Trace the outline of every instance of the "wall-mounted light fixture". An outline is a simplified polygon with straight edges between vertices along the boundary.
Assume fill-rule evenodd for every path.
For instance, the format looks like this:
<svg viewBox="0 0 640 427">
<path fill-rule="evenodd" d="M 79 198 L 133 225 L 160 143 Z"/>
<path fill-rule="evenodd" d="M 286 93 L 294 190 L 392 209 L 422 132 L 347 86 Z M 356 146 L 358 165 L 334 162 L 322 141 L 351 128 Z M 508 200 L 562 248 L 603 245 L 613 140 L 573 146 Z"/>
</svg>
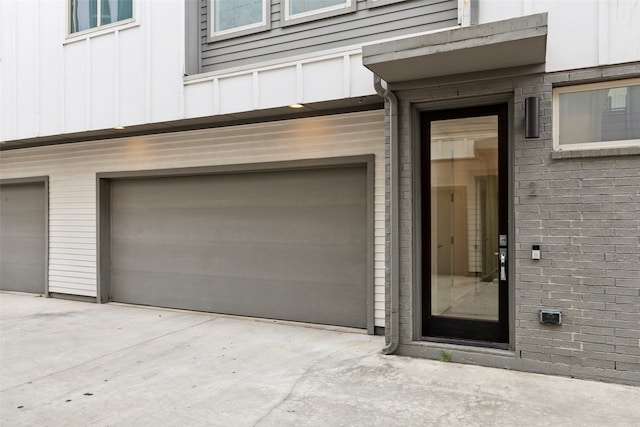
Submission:
<svg viewBox="0 0 640 427">
<path fill-rule="evenodd" d="M 526 97 L 525 100 L 525 138 L 539 138 L 539 131 L 540 123 L 539 119 L 540 113 L 540 97 Z"/>
</svg>

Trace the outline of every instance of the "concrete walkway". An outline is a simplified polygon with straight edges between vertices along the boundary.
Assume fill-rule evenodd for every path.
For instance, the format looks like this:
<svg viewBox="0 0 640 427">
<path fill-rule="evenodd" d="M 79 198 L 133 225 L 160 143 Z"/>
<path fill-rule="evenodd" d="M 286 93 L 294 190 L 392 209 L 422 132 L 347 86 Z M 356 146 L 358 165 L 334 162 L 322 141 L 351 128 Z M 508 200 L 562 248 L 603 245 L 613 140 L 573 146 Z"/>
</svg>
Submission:
<svg viewBox="0 0 640 427">
<path fill-rule="evenodd" d="M 640 426 L 640 388 L 379 354 L 384 340 L 358 332 L 278 322 L 111 304 L 99 305 L 0 292 L 0 424 L 4 426 L 429 426 L 521 426 L 525 425 L 616 426 Z"/>
</svg>

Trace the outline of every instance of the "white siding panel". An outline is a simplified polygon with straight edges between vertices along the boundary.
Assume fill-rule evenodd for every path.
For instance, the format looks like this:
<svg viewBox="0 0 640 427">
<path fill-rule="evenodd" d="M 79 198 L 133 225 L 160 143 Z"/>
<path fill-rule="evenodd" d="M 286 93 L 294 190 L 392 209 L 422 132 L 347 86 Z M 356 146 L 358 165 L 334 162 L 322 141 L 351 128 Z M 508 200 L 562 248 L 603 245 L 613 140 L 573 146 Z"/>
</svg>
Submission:
<svg viewBox="0 0 640 427">
<path fill-rule="evenodd" d="M 88 239 L 92 239 L 94 235 L 95 231 L 95 227 L 84 227 L 78 226 L 76 227 L 56 227 L 54 231 L 50 231 L 49 235 L 53 240 L 57 237 L 68 237 L 76 239 L 80 239 L 84 238 Z"/>
<path fill-rule="evenodd" d="M 115 126 L 114 112 L 115 106 L 114 94 L 117 90 L 116 69 L 116 47 L 115 39 L 117 35 L 116 32 L 99 37 L 93 38 L 91 42 L 92 48 L 90 52 L 91 57 L 90 76 L 91 128 L 110 128 Z"/>
<path fill-rule="evenodd" d="M 136 27 L 119 32 L 119 49 L 120 53 L 119 62 L 118 91 L 119 107 L 117 121 L 116 125 L 121 125 L 126 126 L 135 124 L 144 123 L 146 119 L 146 89 L 145 36 L 141 27 Z"/>
<path fill-rule="evenodd" d="M 293 103 L 309 103 L 375 94 L 372 73 L 362 65 L 361 52 L 359 46 L 344 49 L 325 51 L 313 54 L 290 58 L 285 61 L 270 61 L 257 68 L 249 68 L 243 67 L 204 74 L 187 79 L 184 83 L 184 100 L 185 118 L 205 116 L 223 113 L 230 114 L 253 110 L 287 106 Z"/>
<path fill-rule="evenodd" d="M 330 99 L 341 99 L 344 95 L 344 82 L 343 78 L 344 72 L 344 61 L 343 57 L 339 57 L 323 61 L 319 61 L 303 64 L 303 103 L 310 103 Z M 369 80 L 370 84 L 373 81 Z"/>
<path fill-rule="evenodd" d="M 2 77 L 0 113 L 0 140 L 7 140 L 60 134 L 125 125 L 181 119 L 184 53 L 184 1 L 135 1 L 135 19 L 133 23 L 67 37 L 68 9 L 69 0 L 0 0 L 0 37 L 3 43 L 0 70 Z"/>
<path fill-rule="evenodd" d="M 58 243 L 62 244 L 67 243 L 74 243 L 95 244 L 96 240 L 94 235 L 71 235 L 66 233 L 60 234 L 51 234 L 54 232 L 50 230 L 50 243 Z M 52 256 L 50 252 L 50 257 Z"/>
<path fill-rule="evenodd" d="M 640 4 L 637 2 L 627 1 L 601 2 L 601 6 L 608 8 L 605 18 L 601 13 L 598 18 L 602 20 L 606 19 L 606 25 L 600 24 L 600 30 L 601 44 L 606 56 L 605 58 L 600 58 L 600 62 L 610 64 L 627 62 L 631 60 L 636 60 L 640 59 L 640 26 Z M 634 40 L 636 42 L 624 42 Z"/>
<path fill-rule="evenodd" d="M 62 293 L 82 296 L 93 297 L 95 296 L 95 286 L 82 284 L 78 283 L 73 283 L 67 280 L 61 282 L 54 280 L 50 278 L 49 283 L 50 292 L 58 293 Z"/>
<path fill-rule="evenodd" d="M 214 83 L 210 80 L 199 82 L 199 83 L 189 85 L 185 85 L 184 89 L 185 105 L 185 117 L 188 118 L 198 117 L 210 115 L 215 112 L 214 93 Z"/>
<path fill-rule="evenodd" d="M 95 272 L 96 267 L 95 262 L 95 252 L 91 255 L 86 255 L 86 251 L 82 251 L 78 249 L 73 249 L 59 248 L 55 259 L 62 259 L 66 260 L 65 265 L 67 269 L 82 269 L 80 271 L 90 272 L 93 271 Z M 62 253 L 62 251 L 70 252 L 72 253 Z M 81 257 L 85 257 L 84 259 L 80 259 Z"/>
<path fill-rule="evenodd" d="M 95 284 L 95 278 L 89 278 L 75 277 L 67 272 L 64 276 L 56 276 L 55 274 L 51 274 L 51 271 L 56 271 L 50 269 L 50 281 L 59 282 L 63 281 L 69 285 L 67 286 L 90 291 Z"/>
<path fill-rule="evenodd" d="M 4 151 L 0 159 L 0 179 L 48 174 L 50 195 L 50 237 L 49 288 L 51 292 L 91 296 L 96 296 L 96 174 L 102 172 L 132 171 L 308 159 L 374 154 L 374 227 L 375 244 L 374 249 L 374 291 L 376 298 L 375 326 L 384 326 L 385 207 L 384 176 L 384 116 L 382 110 L 373 111 L 174 133 Z"/>
<path fill-rule="evenodd" d="M 371 92 L 371 88 L 373 84 L 373 76 L 371 72 L 362 65 L 362 53 L 351 55 L 349 59 L 350 63 L 350 94 L 352 97 L 369 95 Z"/>
<path fill-rule="evenodd" d="M 16 53 L 14 38 L 17 32 L 16 10 L 17 6 L 14 2 L 4 2 L 0 1 L 0 56 L 0 141 L 10 140 L 16 138 L 16 117 L 14 113 L 16 106 L 17 93 L 16 92 L 16 76 L 17 72 Z"/>
<path fill-rule="evenodd" d="M 181 106 L 182 100 L 182 93 L 177 89 L 182 87 L 182 78 L 184 73 L 183 64 L 184 28 L 179 23 L 184 22 L 183 13 L 183 2 L 177 1 L 156 1 L 147 3 L 150 8 L 150 21 L 145 23 L 148 35 L 151 39 L 150 68 L 151 122 L 158 122 L 182 118 Z"/>
<path fill-rule="evenodd" d="M 547 52 L 546 67 L 547 71 L 552 71 L 575 68 L 577 63 L 581 66 L 593 66 L 599 64 L 598 53 L 599 38 L 605 36 L 598 33 L 598 2 L 586 2 L 579 7 L 573 2 L 546 2 L 537 7 L 545 5 L 548 12 L 549 38 L 547 45 Z M 568 19 L 581 24 L 579 25 L 567 25 Z M 577 48 L 576 40 L 580 41 L 581 48 Z"/>
<path fill-rule="evenodd" d="M 259 84 L 259 108 L 267 108 L 276 107 L 293 104 L 298 102 L 296 90 L 296 85 L 291 83 L 296 81 L 297 74 L 295 66 L 274 70 L 269 70 L 263 71 L 258 74 Z"/>
<path fill-rule="evenodd" d="M 234 77 L 229 77 L 219 80 L 219 93 L 220 113 L 228 113 L 251 110 L 253 107 L 253 74 L 247 74 Z"/>
<path fill-rule="evenodd" d="M 37 41 L 37 32 L 21 32 L 21 43 L 22 49 L 16 50 L 16 59 L 18 70 L 16 77 L 16 90 L 19 95 L 14 112 L 6 111 L 10 115 L 15 115 L 17 120 L 17 138 L 29 137 L 37 126 L 37 116 L 33 113 L 38 110 L 36 107 L 38 99 L 38 86 L 33 83 L 37 80 L 37 62 L 35 53 L 39 47 Z M 37 13 L 38 5 L 34 2 L 23 2 L 17 3 L 17 17 L 16 22 L 30 22 Z"/>
<path fill-rule="evenodd" d="M 60 220 L 68 220 L 70 219 L 66 216 L 71 213 L 78 215 L 93 215 L 95 211 L 94 203 L 87 202 L 77 203 L 72 202 L 66 203 L 66 202 L 57 208 L 57 212 L 61 213 Z M 58 218 L 50 216 L 50 220 L 57 220 Z"/>
<path fill-rule="evenodd" d="M 595 0 L 591 1 L 523 0 L 479 0 L 479 23 L 487 23 L 537 13 L 548 12 L 548 33 L 546 67 L 547 72 L 574 69 L 599 65 L 637 61 L 640 56 L 640 43 L 635 42 L 640 38 L 640 8 L 637 1 L 627 1 Z M 571 26 L 567 23 L 580 23 Z"/>
<path fill-rule="evenodd" d="M 79 229 L 78 223 L 77 225 L 77 220 L 73 220 L 68 218 L 63 215 L 58 216 L 63 219 L 54 218 L 50 218 L 49 224 L 54 226 L 58 229 L 63 230 L 67 228 L 77 230 Z M 85 225 L 88 230 L 92 230 L 95 226 L 95 220 L 90 224 Z"/>
<path fill-rule="evenodd" d="M 65 67 L 64 74 L 64 84 L 66 96 L 64 98 L 64 132 L 84 131 L 87 127 L 87 107 L 88 73 L 87 71 L 88 65 L 85 59 L 87 52 L 86 44 L 90 41 L 67 44 L 64 49 L 64 63 L 70 65 Z"/>
<path fill-rule="evenodd" d="M 39 117 L 39 135 L 47 135 L 60 133 L 62 113 L 60 106 L 63 96 L 62 87 L 63 75 L 62 70 L 63 46 L 59 39 L 51 36 L 51 34 L 65 34 L 65 27 L 66 17 L 63 9 L 54 2 L 40 2 L 38 6 L 40 18 L 38 22 L 39 65 L 45 72 L 39 72 L 39 103 L 37 113 Z"/>
<path fill-rule="evenodd" d="M 58 225 L 71 223 L 78 227 L 80 221 L 86 222 L 87 221 L 91 221 L 95 222 L 95 203 L 91 212 L 86 214 L 80 214 L 72 210 L 71 211 L 67 210 L 59 209 L 52 213 L 50 208 L 50 223 L 57 226 Z"/>
<path fill-rule="evenodd" d="M 95 269 L 96 255 L 94 250 L 92 254 L 89 249 L 78 249 L 68 248 L 66 247 L 56 248 L 55 253 L 56 254 L 48 256 L 50 260 L 58 260 L 65 265 L 83 265 L 87 268 L 87 272 L 91 269 Z M 65 253 L 67 252 L 73 252 L 71 253 Z"/>
<path fill-rule="evenodd" d="M 70 267 L 65 269 L 56 270 L 50 269 L 49 271 L 50 277 L 54 278 L 54 279 L 63 277 L 68 278 L 75 277 L 73 278 L 85 279 L 89 280 L 89 284 L 92 284 L 97 270 L 90 271 L 88 272 L 79 270 L 79 267 Z"/>
</svg>

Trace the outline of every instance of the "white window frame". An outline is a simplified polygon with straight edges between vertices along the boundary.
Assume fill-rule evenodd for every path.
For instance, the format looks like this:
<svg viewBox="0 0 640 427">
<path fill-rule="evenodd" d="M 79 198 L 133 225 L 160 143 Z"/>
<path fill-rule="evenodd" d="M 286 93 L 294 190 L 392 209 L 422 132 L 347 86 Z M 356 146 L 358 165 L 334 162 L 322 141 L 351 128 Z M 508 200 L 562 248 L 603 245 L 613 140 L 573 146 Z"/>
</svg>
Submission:
<svg viewBox="0 0 640 427">
<path fill-rule="evenodd" d="M 209 32 L 209 37 L 210 41 L 215 39 L 224 38 L 228 36 L 244 35 L 248 33 L 269 29 L 270 22 L 267 19 L 270 14 L 270 0 L 262 0 L 262 18 L 260 22 L 255 23 L 220 31 L 215 31 L 215 0 L 208 0 L 209 13 L 208 22 L 210 31 Z"/>
<path fill-rule="evenodd" d="M 367 8 L 373 8 L 401 2 L 407 1 L 409 0 L 367 0 Z M 459 2 L 463 2 L 467 0 L 458 0 Z"/>
<path fill-rule="evenodd" d="M 347 12 L 353 10 L 355 6 L 357 0 L 343 0 L 343 3 L 338 5 L 330 6 L 306 12 L 295 14 L 290 14 L 290 4 L 292 0 L 284 0 L 284 9 L 285 21 L 293 21 L 306 18 L 313 17 L 317 15 L 335 12 L 339 13 L 343 12 Z"/>
<path fill-rule="evenodd" d="M 560 137 L 560 95 L 570 93 L 607 89 L 640 85 L 640 78 L 633 78 L 622 80 L 558 87 L 553 89 L 552 101 L 553 107 L 552 122 L 553 132 L 552 130 L 553 147 L 554 151 L 594 150 L 602 149 L 632 147 L 640 146 L 640 139 L 617 140 L 611 141 L 597 141 L 584 143 L 566 144 L 561 144 Z"/>
<path fill-rule="evenodd" d="M 95 27 L 89 28 L 85 30 L 75 32 L 71 32 L 72 23 L 71 22 L 71 18 L 72 0 L 66 0 L 67 8 L 66 18 L 67 24 L 67 39 L 79 37 L 98 32 L 105 33 L 117 27 L 127 26 L 128 25 L 136 22 L 136 18 L 137 0 L 131 0 L 132 6 L 132 17 L 124 20 L 114 22 L 104 25 L 98 25 Z M 101 17 L 101 0 L 97 0 L 97 16 L 99 20 Z"/>
</svg>

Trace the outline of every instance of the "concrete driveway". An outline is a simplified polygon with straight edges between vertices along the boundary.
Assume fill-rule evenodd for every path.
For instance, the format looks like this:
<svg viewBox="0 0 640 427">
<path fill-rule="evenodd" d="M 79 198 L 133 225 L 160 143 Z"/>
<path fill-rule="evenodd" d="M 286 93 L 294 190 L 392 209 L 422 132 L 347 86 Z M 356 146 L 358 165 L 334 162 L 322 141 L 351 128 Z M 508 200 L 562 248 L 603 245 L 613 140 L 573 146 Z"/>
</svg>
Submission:
<svg viewBox="0 0 640 427">
<path fill-rule="evenodd" d="M 7 426 L 343 426 L 517 425 L 636 426 L 640 419 L 640 388 L 379 354 L 384 339 L 349 330 L 199 313 L 110 304 L 100 305 L 0 292 L 0 425 Z"/>
</svg>

